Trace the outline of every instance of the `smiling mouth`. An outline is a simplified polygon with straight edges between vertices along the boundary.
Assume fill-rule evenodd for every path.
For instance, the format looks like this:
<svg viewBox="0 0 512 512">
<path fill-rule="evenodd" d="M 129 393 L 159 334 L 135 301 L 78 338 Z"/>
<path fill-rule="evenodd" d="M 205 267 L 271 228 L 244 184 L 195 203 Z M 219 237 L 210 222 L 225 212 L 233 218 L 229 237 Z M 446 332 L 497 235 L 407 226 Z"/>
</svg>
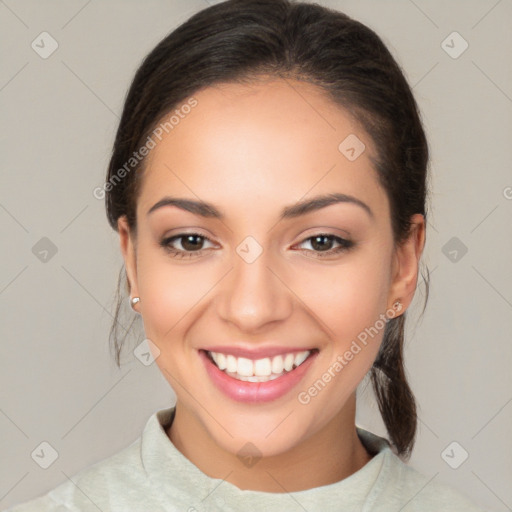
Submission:
<svg viewBox="0 0 512 512">
<path fill-rule="evenodd" d="M 317 353 L 319 349 L 312 349 L 299 352 L 284 354 L 255 360 L 212 351 L 204 351 L 209 360 L 220 370 L 230 377 L 241 381 L 257 383 L 266 382 L 276 379 L 291 372 L 301 365 L 312 355 Z"/>
</svg>

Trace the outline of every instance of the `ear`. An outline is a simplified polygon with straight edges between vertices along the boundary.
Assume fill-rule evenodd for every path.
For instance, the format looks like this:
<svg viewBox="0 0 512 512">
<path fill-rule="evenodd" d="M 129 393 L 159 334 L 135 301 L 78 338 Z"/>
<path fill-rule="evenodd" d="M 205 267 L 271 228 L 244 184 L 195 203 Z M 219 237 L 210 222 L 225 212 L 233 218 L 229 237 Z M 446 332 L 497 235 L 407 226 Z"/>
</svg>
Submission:
<svg viewBox="0 0 512 512">
<path fill-rule="evenodd" d="M 396 248 L 394 259 L 392 275 L 392 280 L 389 293 L 388 308 L 399 299 L 401 303 L 404 311 L 408 308 L 412 301 L 416 289 L 420 259 L 422 254 L 425 242 L 425 217 L 420 214 L 416 214 L 411 217 L 411 225 L 410 232 L 407 238 L 401 245 Z"/>
<path fill-rule="evenodd" d="M 136 249 L 136 240 L 129 227 L 126 216 L 124 215 L 118 218 L 118 231 L 120 238 L 120 246 L 124 262 L 128 280 L 131 297 L 139 297 L 138 289 L 137 276 Z M 138 309 L 138 304 L 133 307 Z"/>
</svg>

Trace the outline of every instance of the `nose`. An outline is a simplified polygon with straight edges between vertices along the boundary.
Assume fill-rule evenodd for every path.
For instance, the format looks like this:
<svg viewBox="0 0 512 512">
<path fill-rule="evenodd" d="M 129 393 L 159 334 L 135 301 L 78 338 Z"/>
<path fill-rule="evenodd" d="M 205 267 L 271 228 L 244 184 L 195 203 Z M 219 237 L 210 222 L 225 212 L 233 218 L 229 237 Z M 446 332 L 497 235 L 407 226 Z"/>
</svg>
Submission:
<svg viewBox="0 0 512 512">
<path fill-rule="evenodd" d="M 240 257 L 238 253 L 234 252 L 233 257 L 233 267 L 224 281 L 217 304 L 217 312 L 220 318 L 227 322 L 234 324 L 240 332 L 257 332 L 265 328 L 269 324 L 282 321 L 289 317 L 293 309 L 293 294 L 283 281 L 277 270 L 273 268 L 270 255 L 265 250 L 255 261 L 249 262 Z"/>
</svg>

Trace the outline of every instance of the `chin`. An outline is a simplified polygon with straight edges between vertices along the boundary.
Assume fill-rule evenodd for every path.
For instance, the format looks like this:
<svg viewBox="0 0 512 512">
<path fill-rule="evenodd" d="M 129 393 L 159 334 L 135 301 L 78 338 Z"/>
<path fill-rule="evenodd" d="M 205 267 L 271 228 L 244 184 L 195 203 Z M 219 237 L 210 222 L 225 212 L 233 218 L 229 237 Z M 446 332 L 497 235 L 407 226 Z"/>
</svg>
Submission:
<svg viewBox="0 0 512 512">
<path fill-rule="evenodd" d="M 264 457 L 278 456 L 290 451 L 310 437 L 313 419 L 299 418 L 293 408 L 291 411 L 281 411 L 265 415 L 255 410 L 254 414 L 246 415 L 239 413 L 228 418 L 219 420 L 222 425 L 229 425 L 226 430 L 210 419 L 206 427 L 210 437 L 219 447 L 230 453 L 239 457 L 249 455 Z"/>
</svg>

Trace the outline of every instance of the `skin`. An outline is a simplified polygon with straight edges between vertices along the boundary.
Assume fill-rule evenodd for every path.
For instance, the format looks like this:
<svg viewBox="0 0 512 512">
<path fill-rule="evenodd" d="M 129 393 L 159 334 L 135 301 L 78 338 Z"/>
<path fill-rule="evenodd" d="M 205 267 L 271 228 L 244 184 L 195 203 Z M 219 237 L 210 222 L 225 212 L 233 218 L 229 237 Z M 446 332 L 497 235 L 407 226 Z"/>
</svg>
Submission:
<svg viewBox="0 0 512 512">
<path fill-rule="evenodd" d="M 149 154 L 137 203 L 137 234 L 130 232 L 124 216 L 118 220 L 120 243 L 132 295 L 141 298 L 136 308 L 142 316 L 146 335 L 160 350 L 156 362 L 177 396 L 176 416 L 167 434 L 178 450 L 208 476 L 227 480 L 241 489 L 275 492 L 297 491 L 334 483 L 360 470 L 371 458 L 355 432 L 356 388 L 373 364 L 382 340 L 383 329 L 306 405 L 296 399 L 326 372 L 366 327 L 371 327 L 399 298 L 405 311 L 413 299 L 425 236 L 424 217 L 413 215 L 411 234 L 403 245 L 394 245 L 388 199 L 369 158 L 375 154 L 373 143 L 361 126 L 313 85 L 296 81 L 269 78 L 249 85 L 225 84 L 204 89 L 193 95 L 199 103 Z M 212 385 L 197 350 L 212 344 L 255 346 L 280 345 L 320 349 L 306 376 L 289 394 L 267 403 L 250 404 L 233 401 Z M 373 216 L 354 203 L 337 203 L 295 218 L 278 220 L 281 209 L 313 196 L 335 192 L 351 195 L 368 204 Z M 202 217 L 170 205 L 146 214 L 165 195 L 208 201 L 224 214 L 224 220 Z M 199 239 L 200 254 L 195 256 L 183 237 L 173 242 L 172 247 L 193 253 L 191 258 L 175 258 L 158 244 L 161 239 L 185 232 L 197 232 L 213 241 Z M 323 232 L 354 241 L 353 248 L 322 258 L 317 255 L 340 244 L 328 240 L 318 249 L 309 238 Z M 337 147 L 351 133 L 365 143 L 366 150 L 354 161 L 349 161 Z M 248 235 L 256 239 L 263 253 L 250 265 L 235 250 Z M 263 457 L 252 467 L 246 467 L 236 455 L 249 440 Z"/>
</svg>

